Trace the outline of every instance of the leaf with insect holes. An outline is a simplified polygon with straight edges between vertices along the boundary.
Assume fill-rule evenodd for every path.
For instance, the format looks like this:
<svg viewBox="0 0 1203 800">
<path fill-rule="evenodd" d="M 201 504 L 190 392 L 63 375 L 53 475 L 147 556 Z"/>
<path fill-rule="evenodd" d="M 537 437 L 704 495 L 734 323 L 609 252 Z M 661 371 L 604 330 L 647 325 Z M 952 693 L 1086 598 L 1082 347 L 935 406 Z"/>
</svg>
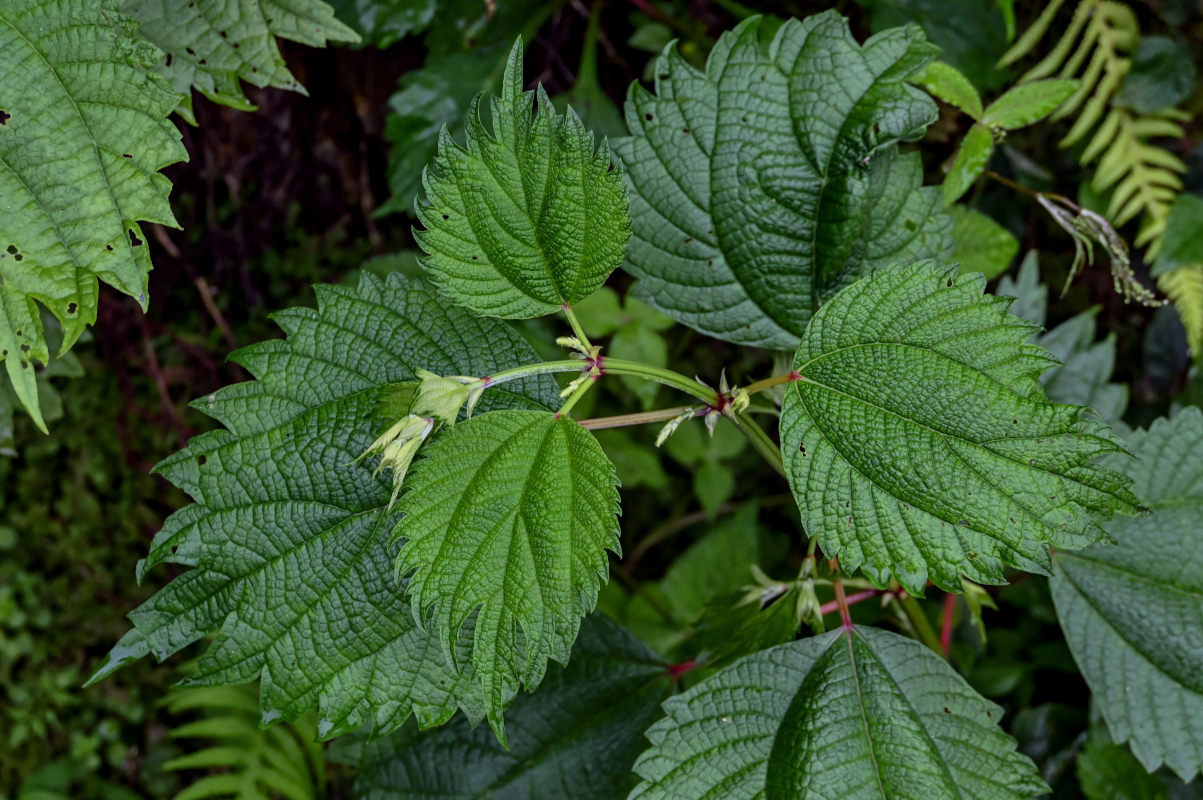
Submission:
<svg viewBox="0 0 1203 800">
<path fill-rule="evenodd" d="M 800 376 L 786 393 L 781 416 L 781 442 L 786 471 L 808 533 L 848 572 L 861 569 L 881 588 L 895 577 L 911 594 L 922 595 L 928 579 L 947 591 L 961 591 L 962 575 L 979 584 L 1004 583 L 1004 565 L 1045 574 L 1052 568 L 1049 546 L 1082 547 L 1103 535 L 1097 518 L 1138 509 L 1128 477 L 1095 463 L 1097 456 L 1123 451 L 1123 444 L 1081 407 L 1054 404 L 1045 399 L 1038 377 L 1057 362 L 1044 350 L 1027 342 L 1036 326 L 1006 312 L 1011 300 L 986 296 L 981 275 L 958 276 L 955 269 L 923 264 L 882 270 L 841 292 L 815 315 L 792 365 Z"/>
<path fill-rule="evenodd" d="M 922 187 L 922 168 L 916 153 L 900 155 L 897 142 L 920 138 L 937 115 L 936 104 L 909 81 L 937 52 L 916 26 L 891 29 L 858 45 L 841 15 L 828 11 L 802 20 L 788 20 L 767 43 L 766 21 L 753 17 L 722 36 L 701 72 L 670 45 L 655 63 L 655 94 L 634 83 L 627 98 L 626 119 L 632 135 L 613 144 L 626 169 L 632 196 L 633 234 L 625 268 L 638 278 L 636 295 L 674 319 L 705 333 L 735 343 L 782 349 L 795 347 L 814 311 L 840 289 L 877 267 L 941 255 L 947 246 L 948 221 L 939 214 L 939 190 Z"/>
<path fill-rule="evenodd" d="M 571 109 L 559 116 L 541 86 L 534 93 L 522 91 L 522 42 L 520 37 L 511 49 L 499 95 L 491 103 L 492 130 L 487 129 L 480 116 L 479 99 L 469 108 L 465 146 L 460 146 L 444 131 L 440 139 L 438 156 L 424 177 L 425 199 L 418 202 L 417 213 L 424 230 L 415 230 L 415 238 L 427 256 L 421 261 L 427 274 L 447 297 L 479 314 L 511 318 L 532 317 L 554 312 L 564 304 L 574 304 L 596 291 L 621 261 L 630 233 L 629 202 L 619 173 L 611 168 L 607 143 L 595 147 L 594 138 Z"/>
<path fill-rule="evenodd" d="M 973 798 L 977 800 L 1018 800 L 1048 791 L 1029 758 L 1015 751 L 1015 742 L 997 726 L 1003 710 L 980 696 L 938 655 L 913 640 L 879 629 L 855 627 L 774 647 L 743 658 L 664 704 L 667 715 L 646 732 L 653 745 L 634 764 L 643 781 L 630 796 L 632 800 L 676 800 L 680 798 L 711 798 L 727 800 L 780 800 L 816 797 L 867 800 L 886 798 Z"/>
<path fill-rule="evenodd" d="M 1129 440 L 1136 458 L 1116 465 L 1134 479 L 1134 488 L 1153 510 L 1149 516 L 1115 521 L 1106 527 L 1115 544 L 1101 543 L 1078 553 L 1057 553 L 1058 575 L 1051 583 L 1053 597 L 1067 641 L 1117 743 L 1127 742 L 1147 770 L 1166 764 L 1186 782 L 1203 770 L 1203 595 L 1203 547 L 1199 547 L 1203 514 L 1203 411 L 1190 406 L 1169 419 L 1159 419 L 1146 431 L 1137 431 Z"/>
<path fill-rule="evenodd" d="M 92 682 L 149 652 L 162 660 L 212 632 L 218 633 L 187 681 L 194 684 L 240 683 L 260 678 L 264 721 L 294 718 L 316 706 L 324 739 L 363 727 L 382 733 L 398 728 L 412 713 L 424 727 L 444 723 L 460 708 L 477 720 L 483 713 L 483 698 L 471 672 L 453 673 L 437 638 L 416 626 L 403 585 L 395 580 L 388 536 L 396 515 L 388 513 L 392 479 L 375 473 L 377 458 L 359 459 L 374 439 L 396 420 L 397 385 L 413 380 L 421 367 L 446 375 L 481 375 L 536 359 L 520 335 L 496 321 L 481 320 L 443 302 L 430 286 L 392 274 L 385 283 L 366 273 L 358 287 L 318 286 L 318 309 L 294 308 L 274 315 L 288 336 L 239 350 L 233 358 L 257 378 L 225 388 L 195 403 L 227 428 L 195 436 L 184 450 L 161 463 L 157 470 L 196 501 L 172 515 L 157 535 L 138 575 L 163 562 L 191 566 L 130 615 L 135 627 L 114 648 Z M 555 407 L 559 401 L 556 383 L 546 376 L 507 383 L 484 394 L 477 411 Z"/>
<path fill-rule="evenodd" d="M 158 171 L 187 157 L 180 135 L 168 118 L 177 101 L 167 83 L 145 70 L 159 53 L 137 36 L 134 22 L 118 13 L 116 0 L 70 3 L 43 0 L 0 3 L 0 303 L 4 318 L 0 328 L 0 353 L 19 399 L 41 430 L 47 430 L 39 405 L 34 363 L 47 364 L 50 356 L 37 305 L 45 306 L 62 324 L 62 354 L 96 321 L 100 279 L 146 306 L 150 255 L 138 220 L 177 226 L 168 202 L 171 182 Z"/>
<path fill-rule="evenodd" d="M 396 572 L 409 576 L 409 594 L 415 619 L 438 636 L 458 671 L 472 671 L 483 690 L 487 715 L 499 739 L 505 742 L 500 710 L 520 684 L 532 690 L 542 679 L 549 659 L 566 662 L 582 616 L 594 607 L 599 587 L 608 574 L 608 550 L 618 552 L 618 494 L 614 468 L 591 433 L 574 421 L 548 412 L 516 410 L 479 414 L 443 432 L 412 469 L 398 507 L 403 514 L 393 534 L 401 543 Z M 451 649 L 466 624 L 472 623 L 470 659 L 454 654 Z"/>
</svg>

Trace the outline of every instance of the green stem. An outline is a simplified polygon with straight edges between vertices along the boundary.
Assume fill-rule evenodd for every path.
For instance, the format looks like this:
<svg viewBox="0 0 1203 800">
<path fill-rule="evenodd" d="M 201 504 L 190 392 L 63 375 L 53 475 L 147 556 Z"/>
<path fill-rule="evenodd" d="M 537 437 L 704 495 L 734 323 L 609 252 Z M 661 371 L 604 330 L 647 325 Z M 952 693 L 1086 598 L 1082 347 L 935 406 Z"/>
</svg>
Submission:
<svg viewBox="0 0 1203 800">
<path fill-rule="evenodd" d="M 800 377 L 797 372 L 792 371 L 789 373 L 775 376 L 757 381 L 749 385 L 745 390 L 747 394 L 752 395 L 773 387 L 786 383 L 797 381 Z"/>
<path fill-rule="evenodd" d="M 591 348 L 591 343 L 584 331 L 577 317 L 571 307 L 567 304 L 562 304 L 562 309 L 575 337 L 583 344 L 586 349 Z"/>
<path fill-rule="evenodd" d="M 572 372 L 580 372 L 588 366 L 585 362 L 579 359 L 567 359 L 522 366 L 500 371 L 484 378 L 486 386 L 490 386 L 531 376 L 546 374 Z"/>
<path fill-rule="evenodd" d="M 907 618 L 922 642 L 942 657 L 945 657 L 940 640 L 918 601 L 908 593 L 901 591 L 898 595 L 901 606 Z"/>
<path fill-rule="evenodd" d="M 556 414 L 557 418 L 567 416 L 575 405 L 592 387 L 596 383 L 597 375 L 591 375 L 582 381 L 570 395 Z"/>
<path fill-rule="evenodd" d="M 580 420 L 579 424 L 590 430 L 622 427 L 663 422 L 667 422 L 688 411 L 693 411 L 696 416 L 700 416 L 706 412 L 706 406 L 680 406 L 644 412 L 624 414 Z"/>
<path fill-rule="evenodd" d="M 786 476 L 781 450 L 768 434 L 744 411 L 736 415 L 735 424 L 744 434 L 760 455 L 782 476 Z"/>
<path fill-rule="evenodd" d="M 653 381 L 675 388 L 700 400 L 711 407 L 718 402 L 718 393 L 681 374 L 670 370 L 651 366 L 638 362 L 606 357 L 600 363 L 603 374 L 627 375 Z"/>
</svg>

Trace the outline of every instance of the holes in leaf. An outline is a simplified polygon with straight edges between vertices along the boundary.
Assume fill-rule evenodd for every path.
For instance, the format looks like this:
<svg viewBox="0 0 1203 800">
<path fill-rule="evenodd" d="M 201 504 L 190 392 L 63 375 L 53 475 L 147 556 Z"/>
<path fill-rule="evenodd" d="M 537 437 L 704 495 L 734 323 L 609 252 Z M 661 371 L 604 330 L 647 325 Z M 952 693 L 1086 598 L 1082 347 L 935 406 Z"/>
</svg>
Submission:
<svg viewBox="0 0 1203 800">
<path fill-rule="evenodd" d="M 198 466 L 204 466 L 207 461 L 206 455 L 202 454 L 197 457 L 197 462 Z"/>
<path fill-rule="evenodd" d="M 228 32 L 223 30 L 219 32 L 221 38 L 226 39 L 228 38 Z"/>
<path fill-rule="evenodd" d="M 447 214 L 443 214 L 442 216 L 443 220 L 449 220 L 449 215 Z"/>
<path fill-rule="evenodd" d="M 131 228 L 128 232 L 131 247 L 137 247 L 143 244 L 142 240 L 136 235 L 135 230 Z"/>
<path fill-rule="evenodd" d="M 11 255 L 18 253 L 18 248 L 14 245 L 10 244 L 6 249 L 6 252 Z"/>
<path fill-rule="evenodd" d="M 185 49 L 187 54 L 194 57 L 197 55 L 196 51 L 191 48 L 192 47 L 186 47 Z"/>
<path fill-rule="evenodd" d="M 21 363 L 21 368 L 24 369 L 28 369 L 29 367 L 29 363 L 28 361 L 23 359 L 20 363 Z"/>
<path fill-rule="evenodd" d="M 7 125 L 7 121 L 11 118 L 11 114 L 9 114 L 2 109 L 0 109 L 0 126 Z"/>
<path fill-rule="evenodd" d="M 169 68 L 173 65 L 174 56 L 172 53 L 168 53 L 166 57 L 165 65 Z"/>
<path fill-rule="evenodd" d="M 106 250 L 110 251 L 110 252 L 114 250 L 113 246 L 111 245 L 106 245 Z"/>
<path fill-rule="evenodd" d="M 28 343 L 24 343 L 20 345 L 20 349 L 24 352 L 29 352 L 32 346 Z"/>
<path fill-rule="evenodd" d="M 74 315 L 78 309 L 78 305 L 74 302 L 70 302 L 67 306 L 66 313 L 69 315 Z"/>
<path fill-rule="evenodd" d="M 133 158 L 132 154 L 127 153 L 123 153 L 123 157 L 127 159 L 131 159 Z"/>
<path fill-rule="evenodd" d="M 650 112 L 645 114 L 645 118 L 648 122 L 653 121 L 654 117 L 652 113 L 651 114 Z"/>
<path fill-rule="evenodd" d="M 950 276 L 946 281 L 946 286 L 948 287 L 952 287 L 954 282 L 952 278 Z"/>
</svg>

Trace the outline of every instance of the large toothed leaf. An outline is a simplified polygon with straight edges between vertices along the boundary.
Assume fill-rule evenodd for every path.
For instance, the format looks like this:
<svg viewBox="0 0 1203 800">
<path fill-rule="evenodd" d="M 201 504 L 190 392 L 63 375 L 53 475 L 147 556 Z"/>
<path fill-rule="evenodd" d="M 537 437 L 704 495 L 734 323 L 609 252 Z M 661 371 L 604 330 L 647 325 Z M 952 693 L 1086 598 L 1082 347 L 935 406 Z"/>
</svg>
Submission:
<svg viewBox="0 0 1203 800">
<path fill-rule="evenodd" d="M 647 731 L 652 744 L 634 767 L 644 781 L 631 795 L 632 800 L 738 800 L 814 798 L 889 800 L 896 798 L 961 798 L 965 800 L 1010 800 L 1032 797 L 1047 791 L 1030 760 L 1015 752 L 1015 742 L 997 726 L 1003 710 L 981 697 L 936 654 L 916 642 L 882 630 L 858 627 L 783 645 L 748 656 L 664 704 L 667 716 Z"/>
<path fill-rule="evenodd" d="M 522 39 L 512 48 L 499 94 L 491 103 L 491 131 L 480 117 L 479 99 L 469 108 L 465 146 L 458 145 L 444 130 L 433 169 L 425 174 L 425 198 L 416 208 L 424 229 L 414 235 L 427 255 L 422 262 L 429 276 L 448 297 L 480 314 L 510 318 L 531 317 L 557 311 L 561 305 L 579 302 L 597 290 L 622 259 L 630 233 L 629 201 L 619 173 L 611 168 L 607 143 L 595 147 L 594 138 L 571 109 L 558 116 L 541 85 L 535 93 L 522 91 Z"/>
<path fill-rule="evenodd" d="M 140 32 L 164 52 L 156 67 L 181 97 L 181 111 L 192 121 L 191 94 L 194 88 L 216 102 L 246 110 L 255 109 L 242 91 L 241 80 L 262 88 L 269 86 L 305 93 L 304 88 L 289 71 L 276 43 L 276 36 L 315 47 L 324 47 L 327 42 L 358 42 L 358 34 L 337 19 L 332 8 L 321 0 L 125 0 L 124 11 L 141 22 Z"/>
<path fill-rule="evenodd" d="M 921 594 L 928 579 L 945 590 L 960 591 L 962 575 L 980 583 L 1003 583 L 1005 565 L 1047 574 L 1052 568 L 1049 546 L 1080 548 L 1102 536 L 1095 517 L 1137 509 L 1128 478 L 1094 463 L 1101 454 L 1122 451 L 1122 443 L 1080 407 L 1048 402 L 1038 377 L 1057 362 L 1044 350 L 1027 342 L 1035 326 L 1006 312 L 1011 300 L 985 295 L 983 278 L 923 263 L 884 270 L 848 288 L 818 311 L 795 355 L 794 368 L 801 376 L 786 392 L 781 419 L 782 449 L 788 476 L 808 532 L 846 570 L 862 569 L 882 587 L 894 576 L 912 594 Z"/>
<path fill-rule="evenodd" d="M 655 94 L 634 84 L 626 103 L 626 119 L 633 136 L 614 141 L 632 189 L 633 235 L 626 268 L 639 278 L 638 295 L 680 322 L 727 341 L 783 349 L 794 348 L 819 304 L 876 267 L 938 256 L 945 250 L 949 222 L 939 214 L 939 189 L 922 187 L 922 169 L 916 154 L 898 156 L 896 142 L 918 138 L 937 115 L 936 105 L 924 92 L 906 83 L 937 53 L 915 25 L 886 31 L 858 46 L 841 16 L 830 11 L 804 20 L 788 20 L 767 45 L 762 42 L 761 20 L 752 18 L 719 39 L 703 74 L 670 47 L 657 61 Z"/>
<path fill-rule="evenodd" d="M 356 791 L 357 800 L 415 800 L 436 797 L 446 800 L 572 798 L 596 800 L 623 800 L 636 781 L 630 767 L 646 746 L 644 730 L 661 715 L 660 702 L 673 690 L 668 668 L 656 655 L 624 629 L 598 614 L 585 619 L 567 667 L 553 666 L 536 693 L 520 695 L 506 711 L 510 748 L 503 748 L 486 726 L 472 727 L 461 718 L 440 729 L 419 733 L 411 726 L 391 737 L 364 744 L 357 760 Z"/>
<path fill-rule="evenodd" d="M 1134 489 L 1153 510 L 1149 516 L 1114 521 L 1106 527 L 1116 544 L 1098 544 L 1079 553 L 1058 553 L 1058 574 L 1051 584 L 1059 618 L 1074 657 L 1095 694 L 1114 739 L 1127 743 L 1148 770 L 1166 764 L 1187 782 L 1203 769 L 1203 488 L 1203 412 L 1191 406 L 1170 419 L 1157 420 L 1149 430 L 1136 432 L 1129 441 L 1137 460 L 1118 465 L 1134 478 Z"/>
<path fill-rule="evenodd" d="M 395 514 L 389 515 L 390 475 L 374 475 L 375 459 L 355 461 L 392 421 L 378 417 L 378 402 L 387 387 L 412 379 L 420 367 L 444 374 L 482 375 L 536 358 L 528 345 L 510 329 L 446 305 L 429 286 L 394 275 L 385 283 L 366 275 L 358 287 L 319 286 L 319 309 L 294 308 L 275 315 L 288 337 L 239 350 L 235 358 L 258 379 L 228 387 L 195 403 L 227 428 L 195 437 L 186 449 L 161 463 L 158 470 L 197 501 L 168 518 L 139 573 L 163 561 L 192 566 L 130 615 L 135 628 L 114 650 L 94 680 L 149 652 L 161 660 L 212 631 L 220 631 L 190 678 L 191 683 L 236 683 L 260 678 L 264 719 L 291 718 L 317 706 L 320 734 L 330 737 L 366 724 L 380 731 L 395 729 L 413 712 L 423 726 L 445 722 L 459 706 L 478 719 L 484 709 L 470 670 L 456 677 L 437 638 L 418 628 L 394 571 L 389 539 Z M 554 381 L 529 379 L 486 392 L 478 409 L 537 408 L 558 401 Z"/>
<path fill-rule="evenodd" d="M 138 220 L 176 225 L 168 201 L 170 182 L 157 171 L 187 157 L 179 133 L 167 119 L 177 100 L 165 82 L 145 70 L 157 55 L 153 47 L 136 37 L 136 25 L 117 12 L 116 0 L 3 0 L 0 4 L 0 285 L 0 351 L 19 399 L 41 428 L 45 429 L 38 403 L 34 362 L 46 364 L 50 356 L 36 304 L 40 302 L 62 322 L 64 352 L 97 319 L 98 279 L 135 298 L 145 307 L 150 257 Z"/>
<path fill-rule="evenodd" d="M 415 614 L 449 649 L 466 623 L 474 620 L 470 661 L 457 660 L 460 668 L 472 667 L 483 689 L 489 721 L 504 741 L 499 712 L 506 698 L 522 684 L 531 690 L 541 681 L 549 658 L 565 662 L 584 614 L 594 606 L 601 581 L 607 576 L 608 550 L 618 551 L 618 498 L 614 468 L 591 433 L 572 420 L 545 412 L 513 410 L 475 416 L 447 431 L 426 449 L 426 456 L 413 467 L 399 505 L 403 515 L 394 534 L 404 540 L 397 561 L 398 573 L 411 575 L 409 591 Z"/>
</svg>

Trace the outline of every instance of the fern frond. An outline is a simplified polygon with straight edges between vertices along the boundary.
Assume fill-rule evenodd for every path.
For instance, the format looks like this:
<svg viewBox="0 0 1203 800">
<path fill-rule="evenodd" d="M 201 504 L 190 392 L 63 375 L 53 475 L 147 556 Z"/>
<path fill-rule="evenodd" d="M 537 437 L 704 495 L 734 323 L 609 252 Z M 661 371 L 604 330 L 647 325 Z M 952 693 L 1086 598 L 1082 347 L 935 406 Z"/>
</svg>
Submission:
<svg viewBox="0 0 1203 800">
<path fill-rule="evenodd" d="M 165 763 L 164 768 L 171 771 L 202 770 L 210 772 L 177 794 L 175 800 L 198 800 L 212 798 L 311 800 L 324 796 L 325 767 L 314 721 L 307 717 L 292 723 L 262 728 L 257 693 L 253 685 L 186 688 L 175 691 L 164 704 L 172 714 L 201 713 L 200 718 L 173 728 L 171 738 L 178 740 L 200 740 L 207 744 Z"/>
<path fill-rule="evenodd" d="M 1067 27 L 1049 52 L 1019 79 L 1020 84 L 1053 76 L 1081 81 L 1079 88 L 1050 117 L 1055 120 L 1074 116 L 1072 125 L 1059 144 L 1069 148 L 1093 132 L 1079 159 L 1083 165 L 1098 162 L 1091 186 L 1098 192 L 1112 192 L 1105 215 L 1116 228 L 1140 217 L 1140 227 L 1134 242 L 1137 247 L 1146 247 L 1145 260 L 1156 258 L 1171 206 L 1182 189 L 1183 162 L 1172 153 L 1152 143 L 1155 138 L 1178 138 L 1184 135 L 1181 123 L 1190 117 L 1174 107 L 1143 116 L 1130 109 L 1112 106 L 1113 100 L 1131 67 L 1131 54 L 1140 40 L 1139 20 L 1129 6 L 1117 0 L 1080 0 Z M 1008 65 L 1031 53 L 1048 33 L 1064 1 L 1049 3 L 1031 27 L 1002 58 L 999 65 Z"/>
<path fill-rule="evenodd" d="M 1181 176 L 1187 168 L 1178 157 L 1149 141 L 1152 136 L 1180 137 L 1185 135 L 1180 123 L 1188 116 L 1177 109 L 1170 109 L 1142 118 L 1129 110 L 1116 108 L 1112 110 L 1091 141 L 1082 157 L 1082 163 L 1088 163 L 1101 154 L 1092 184 L 1097 191 L 1113 190 L 1106 214 L 1116 226 L 1125 224 L 1143 212 L 1144 216 L 1134 244 L 1147 247 L 1146 258 L 1156 257 L 1171 206 L 1182 188 Z"/>
<path fill-rule="evenodd" d="M 1203 264 L 1196 264 L 1179 268 L 1158 277 L 1158 286 L 1171 300 L 1181 319 L 1186 330 L 1188 343 L 1192 352 L 1197 358 L 1203 351 Z"/>
</svg>

